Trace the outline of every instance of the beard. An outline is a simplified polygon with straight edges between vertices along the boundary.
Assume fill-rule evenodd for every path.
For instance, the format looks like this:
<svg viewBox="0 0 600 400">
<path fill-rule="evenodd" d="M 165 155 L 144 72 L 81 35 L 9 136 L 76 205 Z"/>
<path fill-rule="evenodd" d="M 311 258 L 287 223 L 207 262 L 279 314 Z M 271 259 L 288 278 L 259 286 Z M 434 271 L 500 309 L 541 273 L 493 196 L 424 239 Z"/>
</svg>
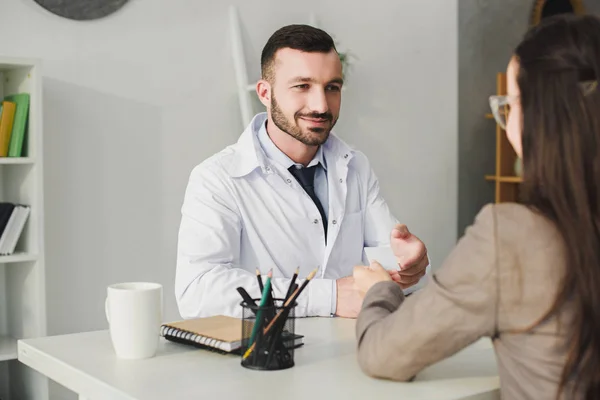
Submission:
<svg viewBox="0 0 600 400">
<path fill-rule="evenodd" d="M 337 121 L 330 112 L 322 113 L 307 113 L 295 112 L 293 121 L 288 120 L 282 111 L 273 95 L 271 99 L 271 115 L 273 122 L 281 131 L 285 132 L 307 146 L 318 146 L 324 144 L 327 140 L 332 129 L 335 125 Z M 313 127 L 303 130 L 296 121 L 302 117 L 323 119 L 329 122 L 326 127 Z"/>
</svg>

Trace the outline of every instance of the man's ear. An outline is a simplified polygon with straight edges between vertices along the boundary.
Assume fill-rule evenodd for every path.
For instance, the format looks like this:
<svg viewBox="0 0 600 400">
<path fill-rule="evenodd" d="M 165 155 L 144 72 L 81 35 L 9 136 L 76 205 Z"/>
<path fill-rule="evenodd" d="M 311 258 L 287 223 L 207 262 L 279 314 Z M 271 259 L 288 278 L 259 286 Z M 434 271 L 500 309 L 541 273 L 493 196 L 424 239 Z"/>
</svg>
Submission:
<svg viewBox="0 0 600 400">
<path fill-rule="evenodd" d="M 257 82 L 256 87 L 256 91 L 260 101 L 266 108 L 270 107 L 271 101 L 272 92 L 272 88 L 269 82 L 263 79 L 262 79 Z"/>
</svg>

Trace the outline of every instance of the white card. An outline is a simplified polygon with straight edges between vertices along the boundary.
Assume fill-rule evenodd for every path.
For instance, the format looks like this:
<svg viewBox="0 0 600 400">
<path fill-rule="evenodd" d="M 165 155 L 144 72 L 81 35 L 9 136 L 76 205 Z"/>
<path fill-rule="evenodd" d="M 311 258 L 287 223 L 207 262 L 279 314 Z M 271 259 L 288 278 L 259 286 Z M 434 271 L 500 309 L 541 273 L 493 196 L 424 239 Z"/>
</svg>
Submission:
<svg viewBox="0 0 600 400">
<path fill-rule="evenodd" d="M 398 270 L 400 269 L 393 253 L 390 246 L 381 246 L 377 247 L 365 247 L 364 249 L 369 260 L 369 262 L 376 261 L 380 263 L 386 270 Z"/>
<path fill-rule="evenodd" d="M 364 249 L 369 262 L 376 261 L 380 263 L 385 270 L 400 270 L 400 268 L 390 246 L 381 246 L 377 247 L 365 247 Z M 417 284 L 403 290 L 404 294 L 408 295 L 423 287 L 427 281 L 430 270 L 430 265 L 427 268 L 427 275 L 420 280 Z"/>
</svg>

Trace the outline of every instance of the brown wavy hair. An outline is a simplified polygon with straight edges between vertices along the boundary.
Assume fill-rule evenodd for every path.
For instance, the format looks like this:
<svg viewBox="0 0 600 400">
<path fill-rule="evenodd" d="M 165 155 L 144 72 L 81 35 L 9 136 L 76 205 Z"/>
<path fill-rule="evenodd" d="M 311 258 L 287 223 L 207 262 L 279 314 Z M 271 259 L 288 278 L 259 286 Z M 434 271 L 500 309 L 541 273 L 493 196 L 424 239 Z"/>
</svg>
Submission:
<svg viewBox="0 0 600 400">
<path fill-rule="evenodd" d="M 521 201 L 554 222 L 564 240 L 567 261 L 565 278 L 560 291 L 548 315 L 557 314 L 567 306 L 573 311 L 572 322 L 566 327 L 568 352 L 557 395 L 565 394 L 569 398 L 600 399 L 600 127 L 600 92 L 597 81 L 600 76 L 600 19 L 593 16 L 561 15 L 549 18 L 530 30 L 515 51 L 519 67 L 517 78 L 523 111 L 522 138 L 524 181 L 521 192 Z"/>
</svg>

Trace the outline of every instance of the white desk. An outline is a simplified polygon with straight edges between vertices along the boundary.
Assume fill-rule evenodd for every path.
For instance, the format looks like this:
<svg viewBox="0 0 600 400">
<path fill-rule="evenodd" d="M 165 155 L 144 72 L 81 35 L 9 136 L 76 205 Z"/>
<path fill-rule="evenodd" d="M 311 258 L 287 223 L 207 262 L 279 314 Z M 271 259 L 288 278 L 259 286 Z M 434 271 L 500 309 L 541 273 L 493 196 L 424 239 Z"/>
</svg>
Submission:
<svg viewBox="0 0 600 400">
<path fill-rule="evenodd" d="M 119 400 L 210 399 L 231 400 L 276 398 L 297 399 L 321 399 L 332 398 L 349 399 L 384 398 L 429 399 L 499 399 L 499 382 L 493 349 L 489 341 L 482 340 L 452 357 L 426 369 L 412 383 L 401 383 L 373 379 L 363 374 L 356 362 L 355 321 L 335 318 L 310 318 L 297 320 L 296 331 L 305 335 L 305 345 L 295 351 L 295 368 L 279 371 L 255 371 L 240 367 L 240 356 L 222 355 L 174 343 L 161 339 L 157 356 L 149 359 L 132 361 L 116 359 L 107 330 L 24 340 L 18 342 L 18 360 L 79 394 L 81 398 L 93 400 Z M 265 391 L 272 392 L 272 396 L 265 395 Z"/>
</svg>

